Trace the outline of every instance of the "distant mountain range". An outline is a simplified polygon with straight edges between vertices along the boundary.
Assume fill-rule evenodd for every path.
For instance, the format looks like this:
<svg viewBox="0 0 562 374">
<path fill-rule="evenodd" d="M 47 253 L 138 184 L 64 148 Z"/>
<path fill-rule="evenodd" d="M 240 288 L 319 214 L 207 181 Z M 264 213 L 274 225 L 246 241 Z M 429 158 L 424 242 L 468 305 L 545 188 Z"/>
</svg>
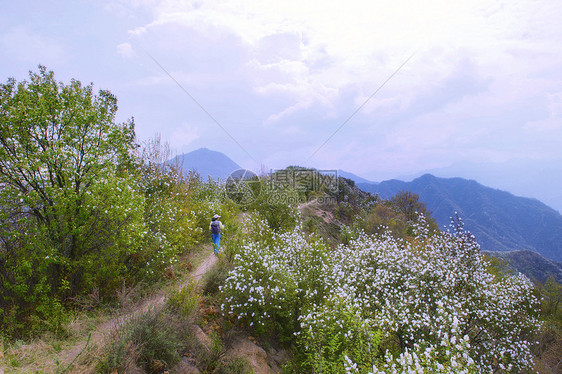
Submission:
<svg viewBox="0 0 562 374">
<path fill-rule="evenodd" d="M 410 182 L 391 180 L 376 184 L 368 183 L 358 183 L 358 187 L 368 192 L 377 194 L 383 198 L 389 198 L 401 191 L 410 191 L 419 195 L 421 201 L 425 203 L 440 226 L 448 225 L 455 212 L 463 219 L 466 228 L 473 233 L 483 250 L 492 251 L 533 250 L 552 260 L 562 261 L 562 216 L 558 212 L 535 199 L 518 197 L 507 192 L 483 186 L 475 181 L 458 178 L 437 178 L 429 173 Z"/>
<path fill-rule="evenodd" d="M 505 257 L 508 261 L 540 263 L 547 267 L 534 256 L 535 252 L 551 260 L 562 262 L 562 216 L 555 210 L 535 199 L 519 197 L 507 192 L 483 186 L 475 181 L 458 178 L 440 178 L 427 174 L 408 182 L 391 180 L 375 183 L 343 170 L 338 170 L 338 175 L 352 180 L 364 191 L 377 194 L 386 200 L 401 191 L 410 191 L 419 195 L 441 227 L 449 225 L 451 216 L 457 212 L 464 222 L 466 228 L 475 235 L 483 250 L 496 252 L 519 251 L 519 255 L 512 254 Z M 238 164 L 222 153 L 203 148 L 176 157 L 168 162 L 178 161 L 185 171 L 196 170 L 204 179 L 210 178 L 225 180 L 232 172 L 241 168 Z M 562 264 L 553 262 L 555 267 L 562 269 Z"/>
<path fill-rule="evenodd" d="M 166 162 L 173 164 L 178 163 L 185 173 L 194 170 L 198 172 L 204 181 L 208 179 L 209 177 L 216 180 L 226 180 L 231 173 L 236 170 L 241 169 L 241 167 L 227 156 L 220 152 L 210 150 L 206 148 L 202 148 L 191 152 L 177 156 Z"/>
<path fill-rule="evenodd" d="M 556 210 L 562 213 L 562 166 L 562 159 L 547 161 L 514 159 L 500 163 L 485 163 L 469 162 L 457 163 L 444 168 L 430 170 L 408 178 L 397 178 L 405 180 L 410 180 L 428 173 L 442 178 L 460 177 L 477 180 L 481 184 L 509 191 L 517 196 L 534 197 Z"/>
</svg>

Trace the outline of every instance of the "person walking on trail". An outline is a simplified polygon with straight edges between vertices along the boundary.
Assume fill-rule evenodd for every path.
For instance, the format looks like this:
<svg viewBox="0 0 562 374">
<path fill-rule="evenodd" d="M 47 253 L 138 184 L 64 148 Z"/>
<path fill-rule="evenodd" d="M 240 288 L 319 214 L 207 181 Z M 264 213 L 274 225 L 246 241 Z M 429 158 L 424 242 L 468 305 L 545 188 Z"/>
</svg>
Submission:
<svg viewBox="0 0 562 374">
<path fill-rule="evenodd" d="M 212 218 L 212 220 L 209 227 L 211 232 L 211 235 L 213 243 L 213 249 L 215 254 L 219 254 L 220 245 L 221 233 L 224 228 L 224 226 L 220 221 L 221 216 L 217 214 L 215 214 Z"/>
</svg>

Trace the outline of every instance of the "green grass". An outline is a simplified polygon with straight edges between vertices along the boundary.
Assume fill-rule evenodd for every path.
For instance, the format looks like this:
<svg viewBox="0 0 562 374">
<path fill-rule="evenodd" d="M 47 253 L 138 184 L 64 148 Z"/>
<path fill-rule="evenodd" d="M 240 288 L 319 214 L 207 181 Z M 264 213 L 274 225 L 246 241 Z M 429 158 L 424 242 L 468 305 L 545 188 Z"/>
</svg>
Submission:
<svg viewBox="0 0 562 374">
<path fill-rule="evenodd" d="M 165 309 L 151 309 L 146 312 L 136 315 L 119 328 L 112 332 L 110 342 L 105 348 L 103 357 L 99 360 L 96 370 L 100 373 L 127 372 L 136 368 L 141 368 L 150 373 L 155 373 L 171 367 L 180 360 L 180 353 L 185 346 L 186 337 L 189 333 L 187 324 Z"/>
</svg>

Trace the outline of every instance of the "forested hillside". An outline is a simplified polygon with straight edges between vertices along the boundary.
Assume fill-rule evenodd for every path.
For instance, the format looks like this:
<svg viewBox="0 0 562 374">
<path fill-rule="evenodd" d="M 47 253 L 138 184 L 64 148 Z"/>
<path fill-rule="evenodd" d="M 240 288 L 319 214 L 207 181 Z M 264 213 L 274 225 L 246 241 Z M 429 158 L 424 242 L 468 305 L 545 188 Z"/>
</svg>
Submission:
<svg viewBox="0 0 562 374">
<path fill-rule="evenodd" d="M 550 260 L 533 251 L 527 250 L 518 250 L 520 251 L 498 252 L 486 252 L 490 255 L 506 260 L 516 272 L 520 272 L 526 275 L 531 279 L 544 283 L 550 275 L 558 282 L 562 282 L 562 263 Z"/>
<path fill-rule="evenodd" d="M 534 284 L 524 275 L 511 273 L 504 263 L 483 254 L 474 236 L 467 232 L 461 219 L 454 221 L 447 231 L 441 231 L 417 193 L 401 192 L 385 199 L 361 191 L 351 180 L 293 166 L 266 176 L 216 183 L 163 162 L 171 157 L 157 138 L 137 145 L 133 121 L 115 124 L 116 98 L 107 91 L 96 93 L 76 80 L 67 85 L 56 81 L 53 73 L 41 68 L 24 83 L 11 80 L 1 86 L 0 179 L 0 294 L 2 339 L 1 362 L 7 372 L 161 373 L 172 372 L 227 373 L 275 372 L 292 373 L 496 373 L 557 372 L 562 350 L 562 286 L 551 277 L 543 284 Z M 209 219 L 218 213 L 225 227 L 215 267 L 200 274 L 191 272 L 196 258 L 210 258 Z M 204 277 L 199 286 L 192 279 Z"/>
<path fill-rule="evenodd" d="M 457 213 L 465 220 L 466 226 L 477 238 L 483 249 L 491 251 L 533 250 L 552 260 L 562 261 L 562 215 L 537 200 L 515 196 L 507 192 L 483 186 L 474 181 L 457 178 L 438 178 L 428 174 L 409 182 L 394 180 L 387 181 L 377 184 L 359 184 L 366 191 L 379 194 L 382 198 L 388 198 L 401 191 L 411 191 L 419 195 L 421 200 L 426 203 L 438 223 L 442 227 L 450 222 L 450 217 Z"/>
</svg>

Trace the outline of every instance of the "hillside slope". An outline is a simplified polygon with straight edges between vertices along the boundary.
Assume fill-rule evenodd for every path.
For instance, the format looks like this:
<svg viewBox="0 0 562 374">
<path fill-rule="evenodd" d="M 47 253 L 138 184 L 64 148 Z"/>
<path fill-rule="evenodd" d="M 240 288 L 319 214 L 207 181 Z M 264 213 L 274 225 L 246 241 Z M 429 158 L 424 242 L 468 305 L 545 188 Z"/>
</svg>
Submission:
<svg viewBox="0 0 562 374">
<path fill-rule="evenodd" d="M 474 234 L 484 250 L 493 251 L 528 250 L 536 251 L 548 258 L 557 261 L 562 261 L 562 216 L 556 211 L 537 200 L 515 196 L 507 192 L 486 187 L 474 181 L 460 178 L 437 178 L 429 173 L 410 182 L 394 180 L 385 181 L 378 184 L 358 184 L 358 186 L 368 192 L 379 194 L 382 198 L 388 198 L 403 190 L 411 191 L 419 195 L 421 200 L 425 202 L 440 226 L 447 225 L 456 211 L 464 221 L 467 228 Z"/>
<path fill-rule="evenodd" d="M 519 251 L 499 252 L 485 252 L 489 255 L 503 259 L 507 261 L 514 271 L 523 273 L 532 280 L 537 280 L 544 284 L 549 276 L 553 276 L 557 282 L 562 282 L 562 263 L 550 260 L 533 251 L 525 250 L 517 250 Z"/>
</svg>

